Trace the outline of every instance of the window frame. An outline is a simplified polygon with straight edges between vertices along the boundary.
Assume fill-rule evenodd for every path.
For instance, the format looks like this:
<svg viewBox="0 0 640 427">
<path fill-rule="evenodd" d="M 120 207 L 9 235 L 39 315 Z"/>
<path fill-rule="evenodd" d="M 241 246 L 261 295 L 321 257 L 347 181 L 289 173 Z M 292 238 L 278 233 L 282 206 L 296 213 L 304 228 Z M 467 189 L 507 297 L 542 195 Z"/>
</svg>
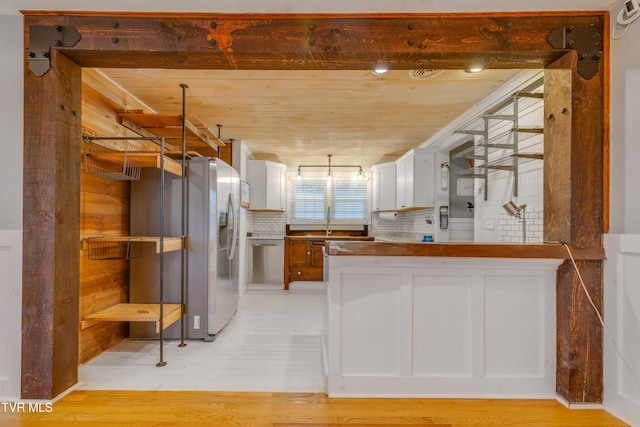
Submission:
<svg viewBox="0 0 640 427">
<path fill-rule="evenodd" d="M 336 225 L 361 225 L 370 223 L 370 209 L 371 197 L 369 180 L 361 181 L 356 179 L 335 177 L 330 181 L 325 178 L 312 178 L 299 181 L 294 178 L 290 180 L 289 199 L 289 222 L 292 224 L 308 224 L 315 225 L 320 224 L 324 225 L 328 223 Z M 336 209 L 334 205 L 335 198 L 333 197 L 335 185 L 342 182 L 357 183 L 363 183 L 364 208 L 363 217 L 354 219 L 333 219 Z M 323 215 L 321 219 L 305 218 L 300 218 L 295 216 L 296 208 L 296 196 L 295 198 L 296 184 L 303 182 L 322 182 L 325 184 L 324 205 Z M 331 218 L 327 221 L 327 207 L 331 208 Z"/>
</svg>

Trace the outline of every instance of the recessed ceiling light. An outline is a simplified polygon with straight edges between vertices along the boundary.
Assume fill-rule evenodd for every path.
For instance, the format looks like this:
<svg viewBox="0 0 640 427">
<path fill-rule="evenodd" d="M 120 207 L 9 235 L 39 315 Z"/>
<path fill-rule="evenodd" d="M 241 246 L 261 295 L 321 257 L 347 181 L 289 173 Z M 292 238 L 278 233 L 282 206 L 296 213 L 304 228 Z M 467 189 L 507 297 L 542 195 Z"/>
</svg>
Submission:
<svg viewBox="0 0 640 427">
<path fill-rule="evenodd" d="M 474 67 L 464 70 L 468 73 L 477 73 L 483 71 L 484 69 L 480 67 Z"/>
<path fill-rule="evenodd" d="M 381 63 L 377 63 L 374 67 L 372 71 L 372 73 L 377 74 L 375 75 L 380 75 L 384 74 L 389 71 L 389 68 L 387 64 Z"/>
</svg>

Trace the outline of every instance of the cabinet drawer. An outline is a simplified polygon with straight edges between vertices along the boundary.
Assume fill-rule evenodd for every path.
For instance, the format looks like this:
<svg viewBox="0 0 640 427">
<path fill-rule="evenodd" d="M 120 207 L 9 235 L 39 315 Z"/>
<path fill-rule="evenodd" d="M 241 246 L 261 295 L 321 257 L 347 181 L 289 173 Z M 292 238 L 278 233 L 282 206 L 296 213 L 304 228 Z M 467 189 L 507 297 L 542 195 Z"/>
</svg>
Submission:
<svg viewBox="0 0 640 427">
<path fill-rule="evenodd" d="M 290 268 L 290 274 L 289 281 L 323 281 L 323 270 L 320 268 L 316 268 L 302 267 L 300 268 Z"/>
</svg>

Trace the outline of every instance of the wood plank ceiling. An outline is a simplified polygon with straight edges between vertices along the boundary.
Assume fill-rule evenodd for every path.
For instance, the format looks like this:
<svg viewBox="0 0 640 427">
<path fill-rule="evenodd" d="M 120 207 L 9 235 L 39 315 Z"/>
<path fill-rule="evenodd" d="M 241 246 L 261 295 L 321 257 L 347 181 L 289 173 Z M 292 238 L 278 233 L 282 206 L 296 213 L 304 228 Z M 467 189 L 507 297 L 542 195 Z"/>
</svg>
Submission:
<svg viewBox="0 0 640 427">
<path fill-rule="evenodd" d="M 375 75 L 367 70 L 175 70 L 163 69 L 100 69 L 104 74 L 146 105 L 149 111 L 164 114 L 179 114 L 181 110 L 181 82 L 188 85 L 186 101 L 188 115 L 196 115 L 216 136 L 221 123 L 220 135 L 223 140 L 241 140 L 246 142 L 257 158 L 279 161 L 293 168 L 300 164 L 325 164 L 330 153 L 334 164 L 359 164 L 366 167 L 376 163 L 392 160 L 425 141 L 444 126 L 517 74 L 519 70 L 500 69 L 474 73 L 457 70 L 446 70 L 421 79 L 410 75 L 410 70 L 392 70 L 383 75 Z"/>
</svg>

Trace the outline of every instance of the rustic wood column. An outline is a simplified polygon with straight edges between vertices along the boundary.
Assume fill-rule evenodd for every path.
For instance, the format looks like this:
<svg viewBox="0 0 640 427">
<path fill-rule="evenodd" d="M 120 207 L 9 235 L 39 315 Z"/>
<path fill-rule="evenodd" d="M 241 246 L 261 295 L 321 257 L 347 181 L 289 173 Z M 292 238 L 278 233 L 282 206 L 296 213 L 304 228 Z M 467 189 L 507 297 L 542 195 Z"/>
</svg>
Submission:
<svg viewBox="0 0 640 427">
<path fill-rule="evenodd" d="M 576 247 L 600 247 L 604 228 L 604 158 L 605 136 L 603 66 L 591 79 L 585 79 L 576 71 L 577 53 L 572 52 L 550 65 L 545 73 L 545 187 L 544 192 L 545 240 L 562 241 Z M 557 367 L 556 392 L 569 403 L 601 402 L 603 395 L 603 352 L 602 327 L 571 262 L 567 261 L 559 267 L 557 277 Z M 578 261 L 577 265 L 597 309 L 602 312 L 603 304 L 603 266 L 601 261 Z"/>
<path fill-rule="evenodd" d="M 80 251 L 79 230 L 80 201 L 79 196 L 80 154 L 81 68 L 64 56 L 54 51 L 51 58 L 51 69 L 42 77 L 35 76 L 25 63 L 24 196 L 23 228 L 24 232 L 23 257 L 22 398 L 50 399 L 77 383 L 78 347 L 79 255 Z"/>
</svg>

